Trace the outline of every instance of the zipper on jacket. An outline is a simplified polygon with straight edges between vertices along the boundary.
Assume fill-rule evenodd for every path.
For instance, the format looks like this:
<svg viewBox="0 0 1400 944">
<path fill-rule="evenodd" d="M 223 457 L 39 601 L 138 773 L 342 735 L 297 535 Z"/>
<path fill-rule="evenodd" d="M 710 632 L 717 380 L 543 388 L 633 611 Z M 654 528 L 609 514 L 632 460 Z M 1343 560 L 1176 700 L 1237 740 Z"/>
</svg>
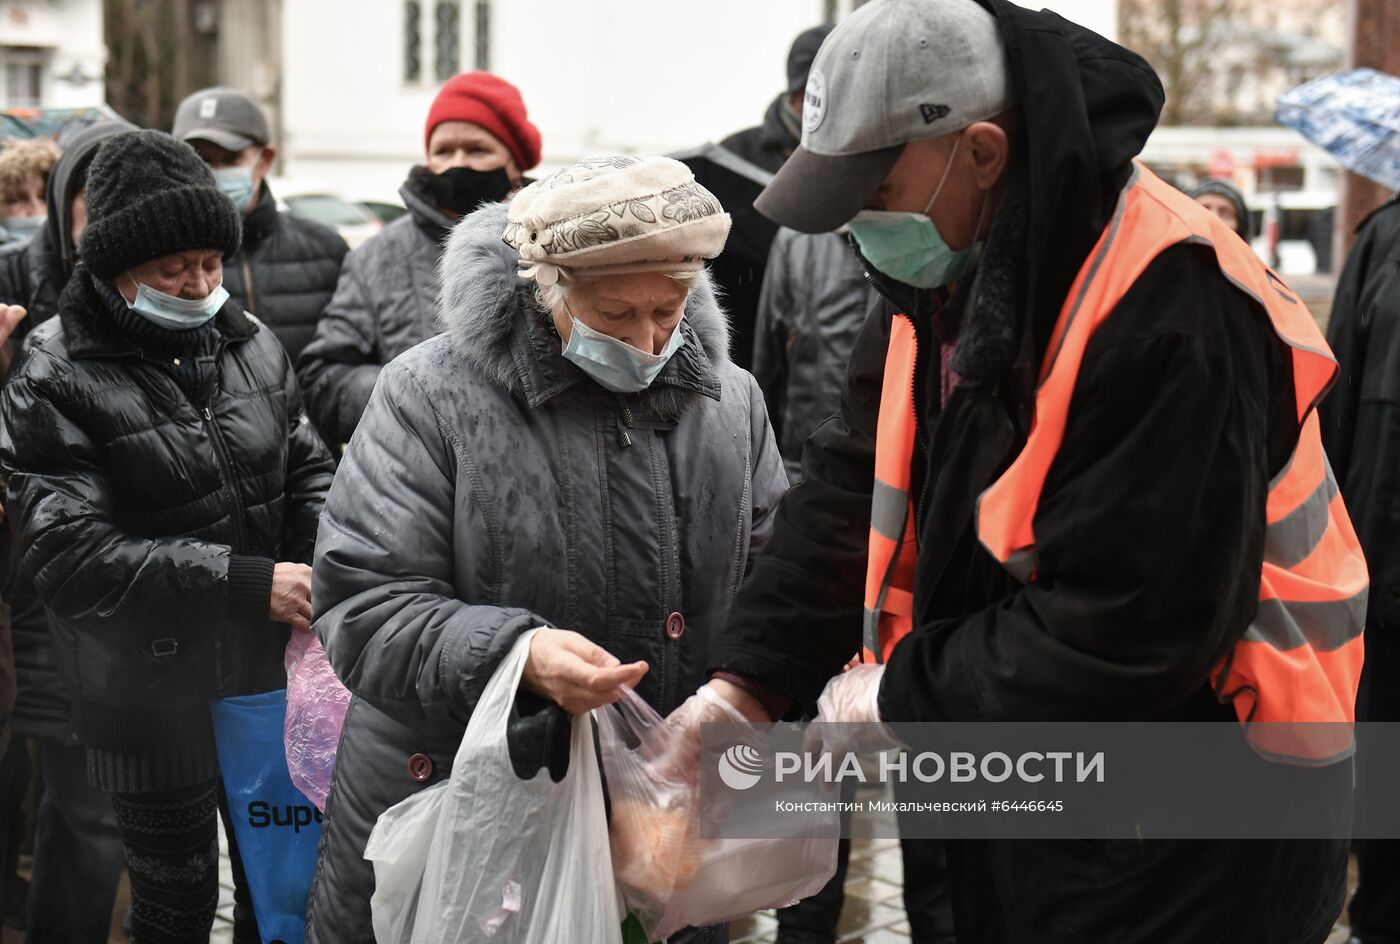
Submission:
<svg viewBox="0 0 1400 944">
<path fill-rule="evenodd" d="M 246 253 L 242 253 L 241 266 L 245 283 L 245 293 L 249 312 L 256 317 L 257 313 L 254 295 L 254 288 L 251 267 Z"/>
<path fill-rule="evenodd" d="M 619 446 L 624 448 L 632 445 L 632 440 L 627 430 L 635 425 L 635 419 L 629 406 L 619 396 L 618 401 L 620 409 L 621 421 L 619 425 L 618 440 Z"/>
<path fill-rule="evenodd" d="M 215 422 L 213 412 L 210 405 L 205 405 L 202 409 L 201 413 L 206 429 L 214 443 L 215 451 L 221 474 L 229 490 L 233 511 L 233 522 L 239 553 L 247 553 L 249 546 L 245 529 L 243 502 L 238 490 L 226 444 L 221 431 Z"/>
</svg>

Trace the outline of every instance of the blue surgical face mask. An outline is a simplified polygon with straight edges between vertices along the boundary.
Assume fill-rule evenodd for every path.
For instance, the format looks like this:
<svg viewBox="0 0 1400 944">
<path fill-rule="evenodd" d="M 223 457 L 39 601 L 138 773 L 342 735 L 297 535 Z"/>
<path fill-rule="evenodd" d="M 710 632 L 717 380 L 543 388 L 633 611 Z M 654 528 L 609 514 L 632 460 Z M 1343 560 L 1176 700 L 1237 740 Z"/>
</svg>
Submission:
<svg viewBox="0 0 1400 944">
<path fill-rule="evenodd" d="M 137 287 L 137 294 L 134 301 L 128 301 L 128 307 L 153 323 L 168 330 L 177 331 L 191 330 L 203 326 L 213 318 L 229 298 L 229 294 L 221 283 L 207 296 L 197 299 L 185 299 L 158 291 L 133 279 Z"/>
<path fill-rule="evenodd" d="M 213 170 L 217 187 L 230 198 L 240 213 L 250 208 L 254 193 L 252 165 L 243 165 Z"/>
<path fill-rule="evenodd" d="M 679 321 L 661 354 L 653 355 L 588 327 L 570 312 L 572 328 L 570 337 L 562 352 L 564 357 L 577 365 L 604 388 L 617 393 L 634 393 L 649 388 L 671 357 L 685 344 Z"/>
<path fill-rule="evenodd" d="M 28 241 L 45 226 L 47 216 L 42 215 L 9 217 L 0 222 L 10 239 Z"/>
<path fill-rule="evenodd" d="M 922 213 L 894 211 L 861 211 L 849 223 L 850 232 L 867 262 L 884 275 L 916 288 L 927 289 L 949 285 L 961 276 L 974 246 L 959 251 L 951 249 L 928 215 L 948 178 L 961 141 L 960 137 L 932 197 Z M 987 199 L 985 194 L 977 226 L 980 231 Z"/>
</svg>

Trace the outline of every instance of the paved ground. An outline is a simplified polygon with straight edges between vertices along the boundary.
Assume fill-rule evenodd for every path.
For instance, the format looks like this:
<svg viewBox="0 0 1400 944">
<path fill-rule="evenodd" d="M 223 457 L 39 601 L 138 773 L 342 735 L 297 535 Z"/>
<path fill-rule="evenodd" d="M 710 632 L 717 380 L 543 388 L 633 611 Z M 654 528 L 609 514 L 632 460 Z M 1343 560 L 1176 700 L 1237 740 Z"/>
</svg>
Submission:
<svg viewBox="0 0 1400 944">
<path fill-rule="evenodd" d="M 909 927 L 903 913 L 901 884 L 902 870 L 898 840 L 858 838 L 853 840 L 845 904 L 837 934 L 842 944 L 892 944 L 911 941 Z M 772 944 L 775 940 L 776 922 L 771 913 L 764 913 L 731 926 L 733 944 Z M 232 944 L 232 878 L 225 858 L 221 873 L 221 899 L 210 944 Z M 124 889 L 109 944 L 126 944 L 128 938 L 121 928 L 120 915 L 124 911 L 125 893 Z M 22 935 L 17 930 L 6 928 L 0 938 L 0 944 L 23 944 Z M 1327 944 L 1342 944 L 1348 936 L 1347 929 L 1339 924 Z"/>
</svg>

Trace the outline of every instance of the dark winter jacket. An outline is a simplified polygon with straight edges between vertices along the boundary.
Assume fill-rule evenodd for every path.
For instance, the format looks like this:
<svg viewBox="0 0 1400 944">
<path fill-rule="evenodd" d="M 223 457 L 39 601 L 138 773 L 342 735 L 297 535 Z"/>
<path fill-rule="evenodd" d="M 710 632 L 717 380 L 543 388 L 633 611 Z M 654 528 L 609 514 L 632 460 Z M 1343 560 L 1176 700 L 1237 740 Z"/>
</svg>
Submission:
<svg viewBox="0 0 1400 944">
<path fill-rule="evenodd" d="M 278 210 L 269 188 L 264 184 L 257 204 L 243 220 L 243 243 L 240 252 L 224 260 L 224 286 L 236 302 L 270 328 L 282 343 L 294 362 L 314 334 L 319 320 L 335 291 L 344 258 L 349 250 L 344 240 L 331 228 Z"/>
<path fill-rule="evenodd" d="M 45 228 L 26 244 L 0 250 L 0 304 L 22 305 L 28 312 L 11 336 L 11 373 L 17 372 L 24 353 L 23 340 L 33 329 L 57 314 L 60 296 L 74 268 L 76 255 L 71 243 L 71 207 L 74 196 L 85 187 L 87 168 L 98 148 L 107 138 L 134 129 L 124 122 L 102 122 L 76 132 L 52 170 L 46 188 L 47 218 Z M 0 529 L 0 591 L 11 612 L 18 688 L 13 727 L 18 735 L 63 737 L 69 733 L 70 699 L 55 666 L 47 618 L 31 578 L 22 564 L 13 518 Z"/>
<path fill-rule="evenodd" d="M 1393 199 L 1370 215 L 1361 227 L 1338 283 L 1327 336 L 1341 367 L 1338 383 L 1321 407 L 1323 442 L 1364 551 L 1372 581 L 1367 617 L 1367 646 L 1400 647 L 1400 505 L 1400 329 L 1400 198 Z"/>
<path fill-rule="evenodd" d="M 865 277 L 861 262 L 845 237 L 837 234 L 806 234 L 784 229 L 776 237 L 770 254 L 759 305 L 753 372 L 765 395 L 790 482 L 799 480 L 803 445 L 815 429 L 839 411 L 847 366 L 855 340 L 877 296 Z"/>
<path fill-rule="evenodd" d="M 303 414 L 290 362 L 276 337 L 230 302 L 217 314 L 214 354 L 198 357 L 193 368 L 143 350 L 116 328 L 111 310 L 86 272 L 79 270 L 60 298 L 60 314 L 32 332 L 27 361 L 5 387 L 0 415 L 0 464 L 8 478 L 8 509 L 19 525 L 28 569 L 48 610 L 59 670 L 73 697 L 74 728 L 84 744 L 113 752 L 177 747 L 208 732 L 207 702 L 216 697 L 282 686 L 286 627 L 267 621 L 274 560 L 309 561 L 331 471 L 330 457 Z M 195 395 L 180 385 L 185 371 Z"/>
<path fill-rule="evenodd" d="M 580 631 L 625 661 L 645 659 L 651 668 L 637 689 L 657 710 L 667 714 L 703 682 L 709 652 L 738 586 L 769 533 L 770 515 L 787 484 L 757 384 L 727 360 L 724 320 L 707 280 L 692 292 L 682 324 L 685 342 L 646 393 L 621 397 L 603 390 L 560 354 L 561 342 L 517 272 L 518 259 L 501 241 L 506 209 L 501 203 L 481 209 L 457 226 L 442 261 L 444 333 L 388 366 L 337 474 L 318 541 L 315 574 L 316 629 L 338 674 L 355 695 L 345 722 L 310 911 L 309 943 L 370 942 L 369 898 L 375 886 L 363 849 L 380 812 L 448 775 L 473 706 L 498 663 L 522 631 L 546 624 Z M 417 753 L 432 760 L 432 776 L 422 784 L 410 778 L 409 759 Z"/>
<path fill-rule="evenodd" d="M 773 100 L 766 112 L 763 124 L 734 133 L 722 141 L 720 145 L 751 163 L 771 173 L 776 173 L 800 143 L 800 119 L 785 113 L 786 92 Z"/>
<path fill-rule="evenodd" d="M 436 334 L 437 265 L 452 220 L 407 186 L 399 192 L 409 211 L 345 257 L 335 293 L 298 361 L 298 372 L 312 418 L 329 442 L 340 444 L 348 442 L 366 406 L 382 366 L 415 345 Z"/>
<path fill-rule="evenodd" d="M 1162 252 L 1123 299 L 1086 349 L 1063 441 L 1045 483 L 1035 521 L 1039 567 L 1036 581 L 1021 586 L 981 547 L 974 530 L 975 503 L 1027 440 L 1038 365 L 1071 282 L 1110 218 L 1164 99 L 1157 78 L 1140 58 L 1052 14 L 1032 12 L 1004 0 L 981 0 L 999 18 L 1018 100 L 1022 143 L 975 277 L 949 299 L 880 282 L 892 303 L 867 321 L 853 354 L 841 415 L 815 432 L 803 456 L 803 480 L 781 504 L 773 539 L 735 603 L 730 631 L 713 646 L 714 668 L 748 675 L 806 705 L 859 647 L 877 415 L 892 309 L 909 312 L 919 337 L 915 385 L 919 430 L 911 481 L 920 546 L 915 579 L 914 632 L 893 649 L 879 694 L 879 713 L 887 720 L 1234 720 L 1234 711 L 1214 699 L 1208 675 L 1246 630 L 1257 609 L 1268 483 L 1285 462 L 1297 437 L 1287 359 L 1263 311 L 1220 274 L 1209 247 L 1184 245 Z M 1346 842 L 1094 842 L 954 842 L 950 870 L 962 944 L 1057 944 L 1061 942 L 1322 942 L 1345 894 Z M 951 367 L 962 381 L 942 408 L 939 340 L 957 340 Z M 1351 772 L 1340 765 L 1307 773 L 1327 778 Z"/>
</svg>

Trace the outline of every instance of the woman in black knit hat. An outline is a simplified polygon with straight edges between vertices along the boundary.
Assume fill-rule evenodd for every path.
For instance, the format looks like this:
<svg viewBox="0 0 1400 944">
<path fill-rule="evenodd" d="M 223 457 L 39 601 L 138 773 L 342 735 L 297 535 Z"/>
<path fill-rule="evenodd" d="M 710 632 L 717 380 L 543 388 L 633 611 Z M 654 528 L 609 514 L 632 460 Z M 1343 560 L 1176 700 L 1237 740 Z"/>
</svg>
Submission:
<svg viewBox="0 0 1400 944">
<path fill-rule="evenodd" d="M 217 815 L 226 815 L 208 706 L 213 699 L 285 687 L 282 659 L 289 626 L 308 626 L 311 553 L 333 466 L 305 417 L 290 362 L 275 336 L 226 299 L 220 260 L 240 243 L 240 216 L 193 148 L 162 133 L 140 130 L 108 139 L 91 162 L 86 191 L 88 222 L 79 246 L 80 262 L 62 295 L 58 315 L 34 330 L 23 371 L 4 388 L 0 456 L 28 567 L 49 613 L 58 665 L 74 700 L 73 727 L 88 752 L 89 778 L 112 797 L 126 848 L 132 887 L 132 938 L 140 944 L 207 942 L 218 898 Z M 252 944 L 259 938 L 235 849 L 235 941 Z"/>
</svg>

